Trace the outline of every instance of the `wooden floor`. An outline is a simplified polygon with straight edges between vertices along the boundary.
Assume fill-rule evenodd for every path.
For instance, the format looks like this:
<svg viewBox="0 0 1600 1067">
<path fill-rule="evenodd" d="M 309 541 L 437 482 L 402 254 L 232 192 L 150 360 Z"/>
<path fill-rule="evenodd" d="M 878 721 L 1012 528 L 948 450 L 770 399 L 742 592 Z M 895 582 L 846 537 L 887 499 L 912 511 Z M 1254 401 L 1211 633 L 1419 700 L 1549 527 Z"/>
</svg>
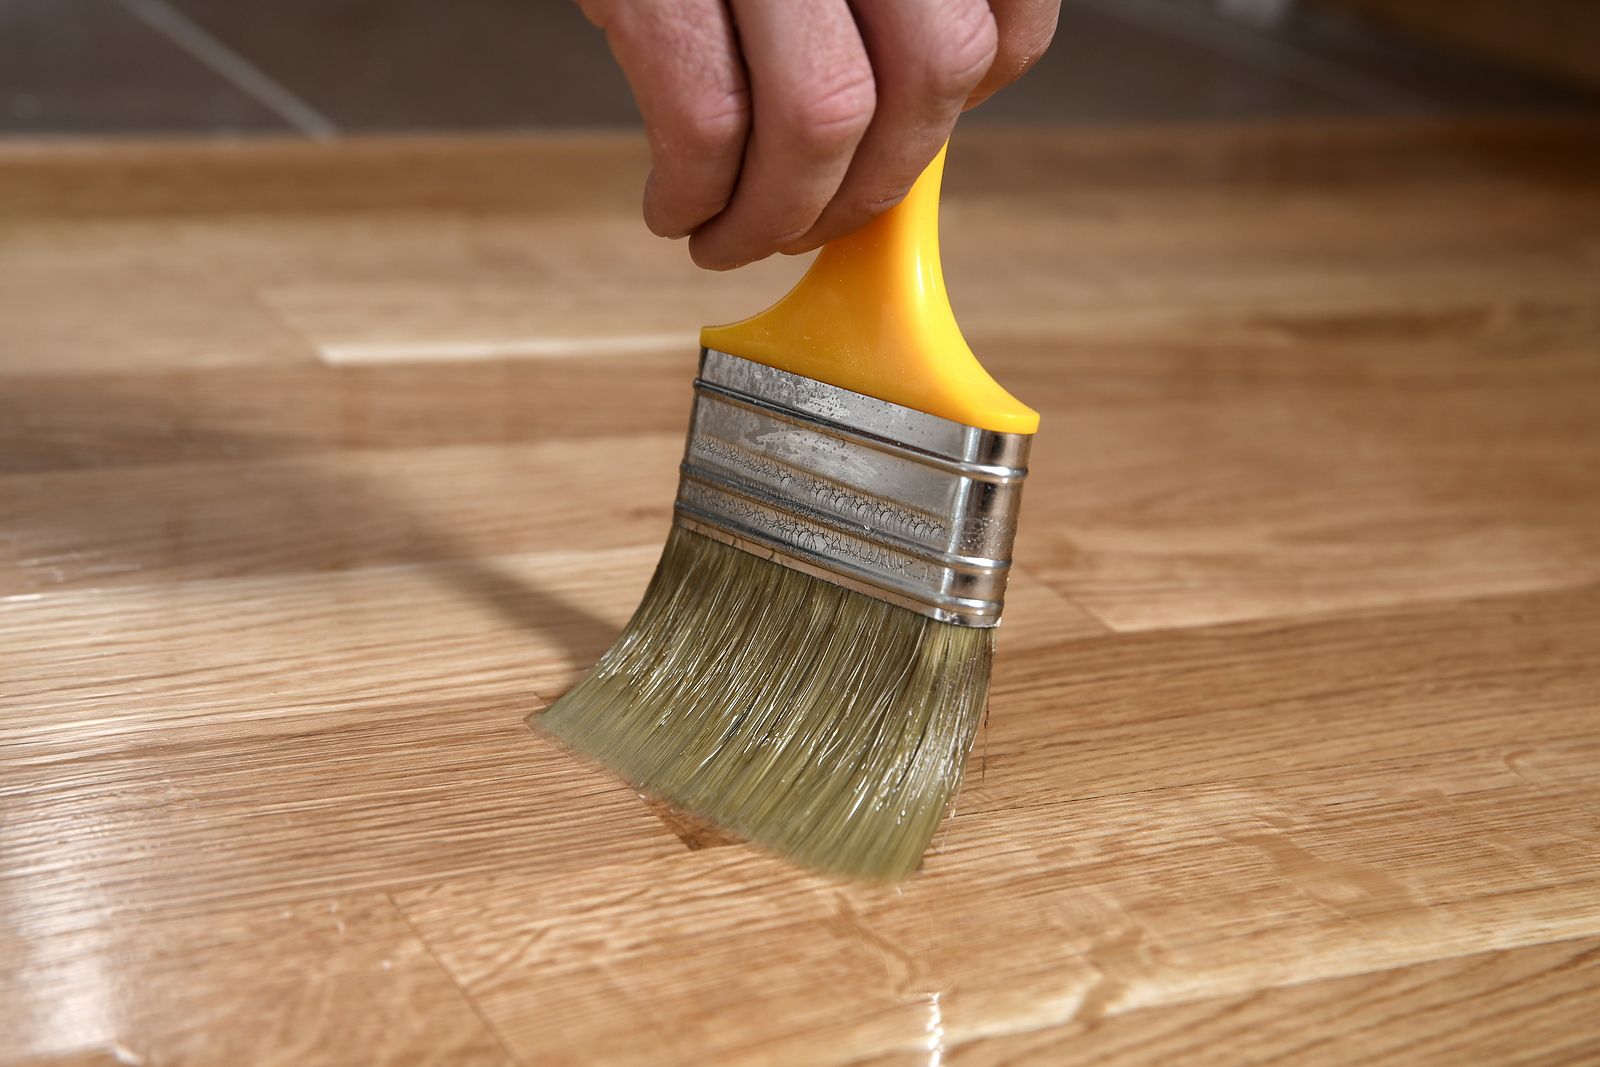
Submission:
<svg viewBox="0 0 1600 1067">
<path fill-rule="evenodd" d="M 0 154 L 0 1056 L 4 1064 L 928 1064 L 1546 1064 L 1600 1060 L 1600 126 L 1556 123 L 970 135 L 954 147 L 945 227 L 950 284 L 973 343 L 1006 383 L 1043 412 L 989 722 L 958 805 L 920 875 L 894 890 L 838 885 L 678 822 L 526 731 L 522 718 L 563 691 L 612 639 L 641 592 L 668 523 L 698 324 L 759 308 L 800 269 L 793 261 L 707 277 L 634 217 L 644 156 L 627 136 L 238 146 L 5 147 Z"/>
</svg>

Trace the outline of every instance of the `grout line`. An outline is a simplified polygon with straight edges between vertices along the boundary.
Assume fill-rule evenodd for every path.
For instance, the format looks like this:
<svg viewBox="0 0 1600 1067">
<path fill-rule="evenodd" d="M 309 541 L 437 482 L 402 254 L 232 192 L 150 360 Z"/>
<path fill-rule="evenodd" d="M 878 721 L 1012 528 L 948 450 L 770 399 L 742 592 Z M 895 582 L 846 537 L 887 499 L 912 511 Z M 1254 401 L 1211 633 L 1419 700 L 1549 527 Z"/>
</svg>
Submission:
<svg viewBox="0 0 1600 1067">
<path fill-rule="evenodd" d="M 1094 9 L 1100 14 L 1188 41 L 1272 74 L 1295 80 L 1353 103 L 1389 112 L 1436 114 L 1442 109 L 1438 102 L 1365 71 L 1317 56 L 1299 47 L 1266 34 L 1223 21 L 1211 15 L 1164 0 L 1072 0 L 1077 6 Z"/>
<path fill-rule="evenodd" d="M 163 0 L 118 0 L 122 7 L 244 93 L 273 112 L 304 135 L 317 140 L 332 140 L 340 132 L 333 121 Z"/>
</svg>

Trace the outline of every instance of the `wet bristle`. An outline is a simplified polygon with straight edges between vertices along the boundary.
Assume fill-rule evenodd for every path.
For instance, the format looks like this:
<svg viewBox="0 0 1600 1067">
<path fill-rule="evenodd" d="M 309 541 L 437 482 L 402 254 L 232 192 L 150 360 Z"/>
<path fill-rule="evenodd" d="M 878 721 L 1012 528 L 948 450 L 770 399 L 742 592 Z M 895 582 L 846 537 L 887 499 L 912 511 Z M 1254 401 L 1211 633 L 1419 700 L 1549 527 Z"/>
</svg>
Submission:
<svg viewBox="0 0 1600 1067">
<path fill-rule="evenodd" d="M 804 574 L 675 526 L 643 600 L 619 639 L 587 676 L 547 711 L 529 720 L 536 728 L 608 766 L 634 785 L 761 845 L 821 870 L 873 881 L 890 881 L 916 869 L 957 787 L 986 700 L 992 655 L 993 630 L 946 624 Z"/>
</svg>

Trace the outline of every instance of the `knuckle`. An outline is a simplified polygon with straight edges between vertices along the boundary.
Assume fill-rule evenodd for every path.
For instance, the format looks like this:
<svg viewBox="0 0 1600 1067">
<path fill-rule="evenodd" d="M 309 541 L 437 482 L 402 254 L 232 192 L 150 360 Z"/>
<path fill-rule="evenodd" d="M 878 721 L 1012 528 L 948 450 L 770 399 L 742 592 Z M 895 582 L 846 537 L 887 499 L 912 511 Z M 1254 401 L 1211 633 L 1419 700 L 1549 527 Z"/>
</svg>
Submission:
<svg viewBox="0 0 1600 1067">
<path fill-rule="evenodd" d="M 750 108 L 747 92 L 737 91 L 688 101 L 670 123 L 676 137 L 681 137 L 691 149 L 701 151 L 714 151 L 742 142 L 747 133 L 750 121 Z"/>
<path fill-rule="evenodd" d="M 955 5 L 943 29 L 928 51 L 923 72 L 924 88 L 940 98 L 962 98 L 983 79 L 996 59 L 1000 42 L 997 24 L 987 3 L 964 2 Z"/>
<path fill-rule="evenodd" d="M 850 71 L 808 93 L 797 95 L 786 110 L 784 121 L 790 135 L 803 146 L 826 154 L 847 148 L 858 140 L 870 123 L 876 107 L 876 86 L 870 69 L 864 66 L 860 69 Z"/>
</svg>

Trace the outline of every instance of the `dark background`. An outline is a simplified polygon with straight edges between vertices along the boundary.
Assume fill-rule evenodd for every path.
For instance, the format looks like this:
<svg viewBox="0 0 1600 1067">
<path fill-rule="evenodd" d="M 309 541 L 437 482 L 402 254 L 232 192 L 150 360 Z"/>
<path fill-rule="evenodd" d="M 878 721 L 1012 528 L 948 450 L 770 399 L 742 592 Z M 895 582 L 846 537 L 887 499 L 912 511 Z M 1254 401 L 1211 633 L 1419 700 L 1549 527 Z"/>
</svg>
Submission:
<svg viewBox="0 0 1600 1067">
<path fill-rule="evenodd" d="M 625 84 L 611 63 L 601 35 L 565 0 L 0 0 L 0 133 L 27 136 L 296 133 L 328 137 L 351 133 L 628 126 L 638 121 Z M 1593 0 L 1515 2 L 1391 0 L 1067 0 L 1056 45 L 1034 73 L 978 111 L 970 121 L 1103 123 L 1333 117 L 1600 113 L 1600 95 L 1570 58 L 1575 36 L 1600 24 Z"/>
</svg>

